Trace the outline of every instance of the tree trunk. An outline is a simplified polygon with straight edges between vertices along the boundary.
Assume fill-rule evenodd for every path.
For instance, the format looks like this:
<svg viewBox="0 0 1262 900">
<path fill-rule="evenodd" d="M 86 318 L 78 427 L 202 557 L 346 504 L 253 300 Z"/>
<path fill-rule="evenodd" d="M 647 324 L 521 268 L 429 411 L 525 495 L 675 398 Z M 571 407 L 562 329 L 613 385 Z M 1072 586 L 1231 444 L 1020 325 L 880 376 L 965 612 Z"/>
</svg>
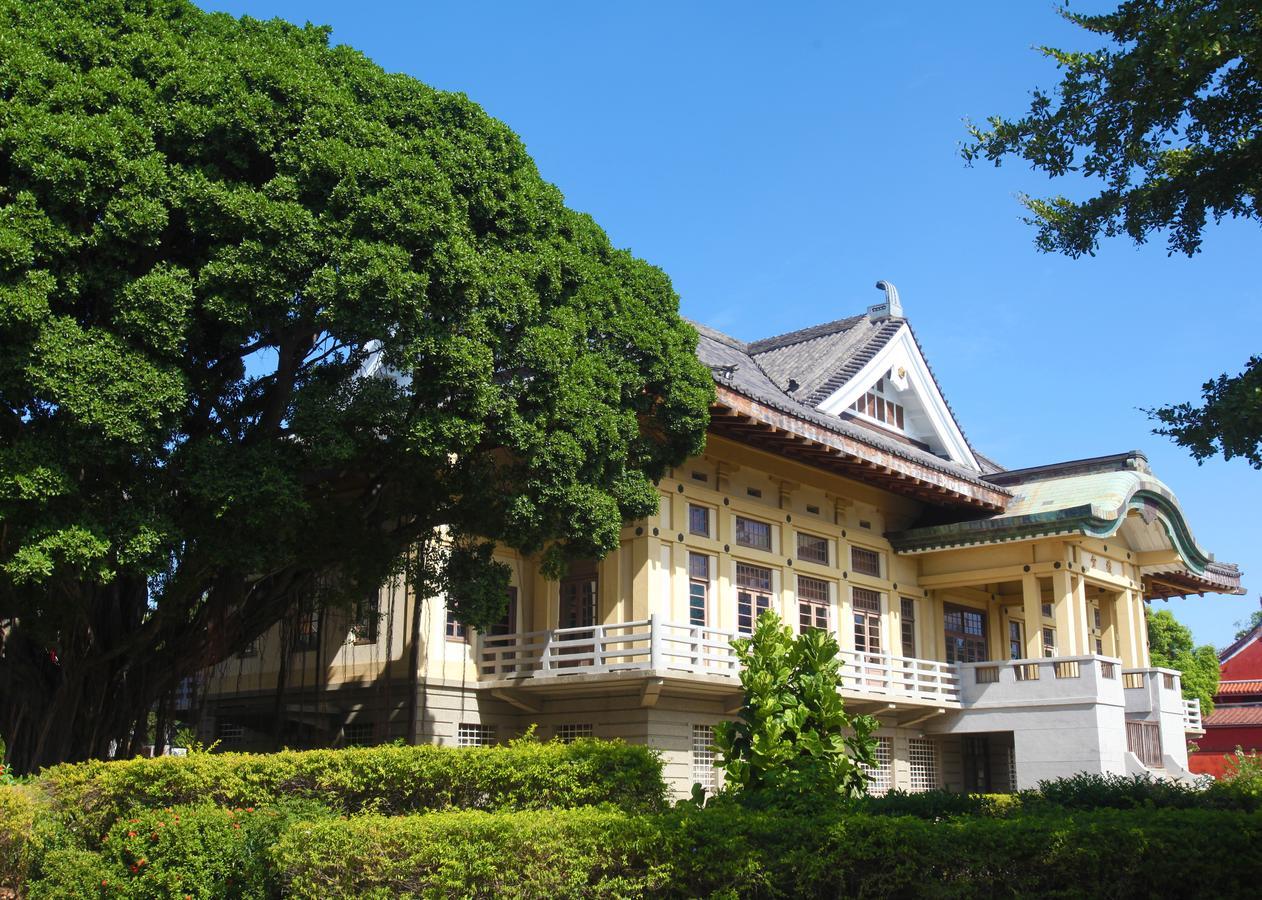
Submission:
<svg viewBox="0 0 1262 900">
<path fill-rule="evenodd" d="M 412 584 L 412 592 L 410 644 L 408 658 L 409 671 L 408 676 L 409 689 L 408 708 L 408 744 L 419 744 L 420 725 L 419 720 L 420 663 L 421 623 L 422 599 L 416 583 Z M 405 581 L 405 604 L 407 591 L 407 581 Z"/>
</svg>

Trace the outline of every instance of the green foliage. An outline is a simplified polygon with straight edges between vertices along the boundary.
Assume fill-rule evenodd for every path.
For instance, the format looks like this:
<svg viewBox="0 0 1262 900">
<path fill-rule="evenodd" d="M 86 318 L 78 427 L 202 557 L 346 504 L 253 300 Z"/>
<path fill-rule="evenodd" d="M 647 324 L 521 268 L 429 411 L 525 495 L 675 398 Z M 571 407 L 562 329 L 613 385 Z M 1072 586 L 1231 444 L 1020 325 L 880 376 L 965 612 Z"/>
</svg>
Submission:
<svg viewBox="0 0 1262 900">
<path fill-rule="evenodd" d="M 752 636 L 733 640 L 734 650 L 742 666 L 740 674 L 744 695 L 738 721 L 718 724 L 714 739 L 726 777 L 725 790 L 748 805 L 814 803 L 863 794 L 867 778 L 858 763 L 874 765 L 875 740 L 871 737 L 878 724 L 872 716 L 848 716 L 838 690 L 841 683 L 837 639 L 823 629 L 808 629 L 795 638 L 773 613 L 765 613 L 758 619 Z"/>
<path fill-rule="evenodd" d="M 1176 620 L 1171 612 L 1163 609 L 1149 613 L 1147 626 L 1151 661 L 1153 666 L 1176 669 L 1181 673 L 1182 694 L 1187 699 L 1199 698 L 1202 711 L 1206 715 L 1214 710 L 1213 698 L 1217 691 L 1220 673 L 1220 666 L 1215 648 L 1210 645 L 1195 646 L 1191 630 Z"/>
<path fill-rule="evenodd" d="M 810 896 L 1065 896 L 1067 886 L 1089 885 L 1100 896 L 1134 897 L 1187 895 L 1234 896 L 1248 894 L 1262 873 L 1256 845 L 1262 838 L 1262 817 L 1237 812 L 1202 810 L 1112 810 L 1003 819 L 968 817 L 941 822 L 840 812 L 810 817 L 793 811 L 753 811 L 732 803 L 703 808 L 685 807 L 652 816 L 633 816 L 617 811 L 565 810 L 497 814 L 447 813 L 386 819 L 374 816 L 299 825 L 284 835 L 274 855 L 290 894 L 297 897 L 540 896 L 718 896 L 783 897 Z"/>
<path fill-rule="evenodd" d="M 430 746 L 388 746 L 293 752 L 260 755 L 227 753 L 63 765 L 47 770 L 36 784 L 46 792 L 56 817 L 85 841 L 103 833 L 111 822 L 140 810 L 206 802 L 230 808 L 272 806 L 287 800 L 305 799 L 321 802 L 348 814 L 372 811 L 390 815 L 440 809 L 522 809 L 609 804 L 638 811 L 664 806 L 666 789 L 661 774 L 661 761 L 646 747 L 615 742 L 584 740 L 570 744 L 523 742 L 501 747 L 449 748 Z"/>
<path fill-rule="evenodd" d="M 1039 48 L 1064 74 L 1054 93 L 1035 89 L 1029 112 L 1017 121 L 991 116 L 986 129 L 969 126 L 973 141 L 962 150 L 966 160 L 988 159 L 998 165 L 1008 156 L 1020 158 L 1053 177 L 1084 175 L 1104 182 L 1099 194 L 1084 200 L 1023 197 L 1040 250 L 1077 256 L 1095 253 L 1100 238 L 1125 234 L 1140 244 L 1156 231 L 1169 229 L 1168 251 L 1192 255 L 1199 251 L 1206 222 L 1231 217 L 1258 219 L 1262 213 L 1257 173 L 1262 151 L 1262 23 L 1253 0 L 1131 0 L 1100 16 L 1061 11 L 1072 22 L 1115 45 L 1087 53 Z M 1203 384 L 1201 405 L 1182 403 L 1145 411 L 1161 425 L 1154 432 L 1172 438 L 1200 462 L 1221 452 L 1227 460 L 1239 455 L 1262 469 L 1262 357 L 1253 356 L 1239 375 L 1222 375 Z"/>
<path fill-rule="evenodd" d="M 39 808 L 38 797 L 32 789 L 17 785 L 0 785 L 0 886 L 21 886 L 25 880 L 32 856 L 31 834 Z"/>
<path fill-rule="evenodd" d="M 209 898 L 261 898 L 278 896 L 280 888 L 270 864 L 269 851 L 292 824 L 330 816 L 329 811 L 316 804 L 286 804 L 273 808 L 226 808 L 205 804 L 171 807 L 160 810 L 140 810 L 113 823 L 108 832 L 86 844 L 67 839 L 50 846 L 35 865 L 28 894 L 36 898 L 100 896 L 153 900 L 172 897 Z"/>
<path fill-rule="evenodd" d="M 854 801 L 853 808 L 866 814 L 890 816 L 909 816 L 933 820 L 964 816 L 984 816 L 1001 817 L 1022 808 L 1021 796 L 1016 794 L 972 794 L 940 789 L 928 791 L 914 792 L 891 790 L 880 796 L 865 796 Z"/>
<path fill-rule="evenodd" d="M 289 830 L 274 851 L 275 865 L 286 885 L 286 896 L 317 899 L 332 896 L 382 898 L 434 896 L 541 897 L 641 896 L 664 885 L 645 855 L 653 832 L 651 820 L 634 818 L 614 810 L 585 809 L 520 813 L 455 812 L 391 818 L 371 816 L 308 823 Z"/>
<path fill-rule="evenodd" d="M 1100 236 L 1127 235 L 1140 244 L 1155 230 L 1170 229 L 1169 250 L 1190 255 L 1198 251 L 1207 217 L 1258 218 L 1256 167 L 1262 148 L 1262 78 L 1256 61 L 1262 49 L 1262 27 L 1253 0 L 1128 0 L 1109 13 L 1093 15 L 1062 11 L 1060 15 L 1091 33 L 1108 39 L 1114 47 L 1078 53 L 1041 46 L 1040 52 L 1055 61 L 1063 76 L 1054 93 L 1035 89 L 1028 114 L 1019 120 L 989 117 L 987 129 L 969 127 L 974 141 L 963 149 L 965 160 L 988 159 L 996 164 L 1013 155 L 1054 177 L 1078 174 L 1104 181 L 1100 194 L 1078 203 L 1061 196 L 1044 199 L 1025 198 L 1040 249 L 1077 255 L 1094 253 Z"/>
<path fill-rule="evenodd" d="M 1262 469 L 1262 356 L 1252 356 L 1243 372 L 1233 376 L 1222 374 L 1202 385 L 1202 401 L 1199 407 L 1187 402 L 1145 411 L 1162 425 L 1154 433 L 1170 437 L 1201 462 L 1221 453 L 1227 461 L 1235 457 L 1244 457 L 1254 469 Z"/>
<path fill-rule="evenodd" d="M 1248 803 L 1248 808 L 1257 809 L 1262 808 L 1262 755 L 1255 750 L 1247 752 L 1238 746 L 1234 753 L 1225 759 L 1226 771 L 1222 779 L 1212 787 L 1217 793 L 1235 798 L 1242 806 Z"/>
<path fill-rule="evenodd" d="M 518 137 L 469 100 L 384 71 L 319 28 L 203 12 L 186 0 L 0 0 L 0 520 L 0 619 L 17 622 L 0 663 L 0 713 L 13 761 L 23 773 L 49 762 L 99 755 L 183 676 L 227 657 L 284 615 L 317 583 L 325 606 L 351 601 L 398 571 L 406 552 L 442 526 L 452 552 L 423 554 L 424 584 L 451 587 L 470 625 L 502 616 L 504 571 L 489 560 L 488 541 L 542 554 L 550 572 L 569 558 L 601 556 L 617 546 L 622 522 L 657 511 L 656 480 L 703 444 L 713 386 L 666 274 L 621 250 L 542 179 Z M 370 360 L 401 378 L 358 376 Z"/>
</svg>

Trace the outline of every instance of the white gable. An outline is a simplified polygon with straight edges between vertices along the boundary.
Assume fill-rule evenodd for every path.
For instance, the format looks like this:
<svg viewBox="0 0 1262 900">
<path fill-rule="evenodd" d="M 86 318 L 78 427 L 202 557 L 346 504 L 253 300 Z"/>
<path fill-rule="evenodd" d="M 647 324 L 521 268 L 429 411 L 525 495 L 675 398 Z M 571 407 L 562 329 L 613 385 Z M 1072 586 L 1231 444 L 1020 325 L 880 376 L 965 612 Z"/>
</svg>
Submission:
<svg viewBox="0 0 1262 900">
<path fill-rule="evenodd" d="M 944 456 L 958 464 L 980 471 L 980 467 L 938 388 L 908 326 L 904 323 L 879 352 L 849 381 L 816 407 L 822 412 L 837 416 L 847 412 L 859 418 L 876 418 L 851 409 L 854 404 L 863 400 L 871 392 L 901 407 L 902 428 L 897 427 L 897 422 L 877 420 L 877 424 L 928 445 L 934 453 Z"/>
</svg>

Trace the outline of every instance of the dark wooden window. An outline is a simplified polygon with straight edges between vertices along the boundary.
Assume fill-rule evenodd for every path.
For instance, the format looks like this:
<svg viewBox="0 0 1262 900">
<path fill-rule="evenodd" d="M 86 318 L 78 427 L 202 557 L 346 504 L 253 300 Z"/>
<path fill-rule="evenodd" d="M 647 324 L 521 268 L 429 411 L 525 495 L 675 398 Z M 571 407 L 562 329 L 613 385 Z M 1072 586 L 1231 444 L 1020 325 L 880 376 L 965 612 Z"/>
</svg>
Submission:
<svg viewBox="0 0 1262 900">
<path fill-rule="evenodd" d="M 772 547 L 771 524 L 738 516 L 735 521 L 735 541 L 738 545 L 770 551 Z"/>
<path fill-rule="evenodd" d="M 710 585 L 710 557 L 703 554 L 689 553 L 689 620 L 691 625 L 702 626 L 707 625 L 707 614 Z"/>
<path fill-rule="evenodd" d="M 1024 644 L 1022 627 L 1022 623 L 1015 621 L 1010 621 L 1008 630 L 1010 659 L 1024 659 Z"/>
<path fill-rule="evenodd" d="M 1055 629 L 1050 627 L 1043 627 L 1042 629 L 1044 656 L 1050 658 L 1056 656 L 1056 636 Z"/>
<path fill-rule="evenodd" d="M 770 569 L 739 563 L 736 567 L 738 609 L 737 613 L 738 631 L 744 634 L 752 633 L 757 617 L 771 608 L 771 596 L 772 574 Z"/>
<path fill-rule="evenodd" d="M 829 608 L 830 592 L 828 582 L 820 579 L 799 575 L 797 580 L 800 631 L 810 628 L 829 630 Z"/>
<path fill-rule="evenodd" d="M 827 539 L 813 535 L 798 532 L 797 537 L 797 557 L 801 560 L 827 565 L 829 561 L 829 548 Z"/>
<path fill-rule="evenodd" d="M 595 625 L 598 580 L 595 574 L 564 578 L 560 586 L 560 604 L 559 627 L 564 628 L 589 627 Z"/>
<path fill-rule="evenodd" d="M 710 520 L 710 508 L 703 506 L 690 504 L 688 508 L 689 520 L 689 533 L 709 537 L 711 533 Z"/>
<path fill-rule="evenodd" d="M 905 658 L 916 658 L 916 634 L 915 601 L 910 598 L 901 598 L 900 605 L 900 621 L 902 644 L 902 653 Z"/>
<path fill-rule="evenodd" d="M 968 663 L 988 660 L 986 633 L 986 613 L 981 610 L 947 604 L 944 608 L 944 630 L 946 638 L 946 662 L 951 663 Z"/>
<path fill-rule="evenodd" d="M 855 647 L 857 651 L 871 655 L 879 655 L 882 649 L 881 632 L 881 600 L 878 592 L 856 587 L 852 589 L 852 603 L 855 634 Z"/>
<path fill-rule="evenodd" d="M 351 630 L 355 643 L 365 644 L 376 643 L 378 639 L 380 615 L 380 592 L 374 591 L 356 601 L 354 612 L 354 619 Z"/>
<path fill-rule="evenodd" d="M 877 577 L 881 576 L 881 554 L 877 551 L 859 547 L 851 547 L 851 569 L 857 573 Z"/>
</svg>

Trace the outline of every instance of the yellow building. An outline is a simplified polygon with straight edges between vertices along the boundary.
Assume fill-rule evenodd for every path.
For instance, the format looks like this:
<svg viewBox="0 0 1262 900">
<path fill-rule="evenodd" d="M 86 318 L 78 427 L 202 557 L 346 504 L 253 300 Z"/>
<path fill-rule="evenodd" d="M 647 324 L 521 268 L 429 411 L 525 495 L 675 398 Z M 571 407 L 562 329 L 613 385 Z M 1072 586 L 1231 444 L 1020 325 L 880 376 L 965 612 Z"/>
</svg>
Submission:
<svg viewBox="0 0 1262 900">
<path fill-rule="evenodd" d="M 1237 568 L 1215 562 L 1195 541 L 1174 496 L 1137 452 L 1008 472 L 974 450 L 959 427 L 921 351 L 892 286 L 881 283 L 887 299 L 861 315 L 747 344 L 700 326 L 699 357 L 713 370 L 718 396 L 706 449 L 663 479 L 658 516 L 625 525 L 620 549 L 603 560 L 574 565 L 559 582 L 542 578 L 534 561 L 505 550 L 513 575 L 508 617 L 491 634 L 471 634 L 447 617 L 442 598 L 415 604 L 404 583 L 389 584 L 351 616 L 306 614 L 265 634 L 254 648 L 208 672 L 198 704 L 207 736 L 242 749 L 406 741 L 469 745 L 503 741 L 536 724 L 541 738 L 616 737 L 657 747 L 676 791 L 712 782 L 712 725 L 734 714 L 742 697 L 729 641 L 768 609 L 796 627 L 834 630 L 842 646 L 845 699 L 850 710 L 875 714 L 883 724 L 873 788 L 1002 790 L 1076 772 L 1186 774 L 1186 736 L 1199 734 L 1199 708 L 1181 697 L 1178 673 L 1149 665 L 1145 621 L 1147 600 L 1191 593 L 1242 593 Z"/>
</svg>

